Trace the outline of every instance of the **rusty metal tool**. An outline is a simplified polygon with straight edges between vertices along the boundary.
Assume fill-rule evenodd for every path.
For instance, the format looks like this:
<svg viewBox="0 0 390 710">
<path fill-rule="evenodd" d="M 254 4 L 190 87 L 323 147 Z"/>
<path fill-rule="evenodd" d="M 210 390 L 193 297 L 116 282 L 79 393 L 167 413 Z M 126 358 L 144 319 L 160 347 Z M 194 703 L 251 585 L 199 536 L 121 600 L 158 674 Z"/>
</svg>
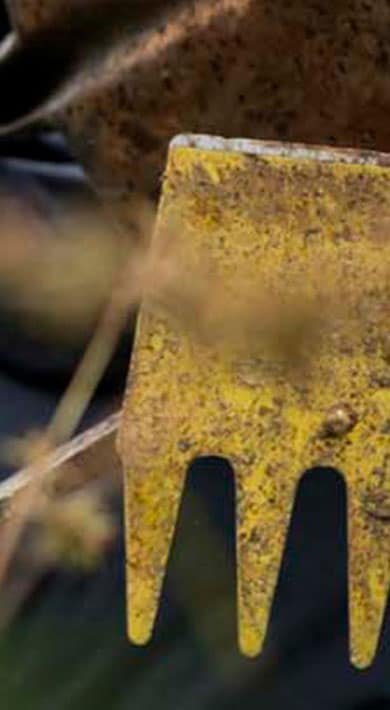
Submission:
<svg viewBox="0 0 390 710">
<path fill-rule="evenodd" d="M 388 151 L 390 147 L 389 115 L 390 105 L 389 40 L 390 7 L 387 0 L 353 0 L 341 2 L 294 0 L 138 0 L 7 0 L 12 31 L 0 50 L 0 133 L 43 119 L 49 119 L 65 128 L 74 152 L 119 221 L 127 227 L 132 218 L 128 197 L 135 191 L 156 194 L 170 139 L 178 133 L 190 132 L 359 147 Z"/>
<path fill-rule="evenodd" d="M 242 652 L 252 657 L 261 652 L 297 486 L 304 471 L 318 465 L 335 467 L 345 475 L 348 494 L 349 592 L 351 661 L 363 668 L 373 661 L 381 628 L 390 578 L 390 357 L 388 340 L 390 240 L 390 158 L 385 154 L 242 140 L 184 136 L 174 139 L 170 149 L 154 241 L 166 240 L 172 223 L 181 222 L 193 259 L 206 251 L 215 275 L 223 275 L 230 284 L 243 273 L 268 292 L 285 294 L 287 304 L 294 299 L 293 285 L 299 284 L 305 305 L 311 301 L 324 314 L 329 307 L 330 321 L 307 372 L 290 371 L 261 347 L 255 359 L 230 359 L 212 345 L 201 343 L 185 328 L 144 304 L 141 312 L 120 429 L 119 450 L 125 470 L 129 635 L 135 643 L 145 644 L 151 635 L 188 466 L 199 455 L 220 455 L 232 462 L 237 492 L 237 541 L 239 641 Z"/>
</svg>

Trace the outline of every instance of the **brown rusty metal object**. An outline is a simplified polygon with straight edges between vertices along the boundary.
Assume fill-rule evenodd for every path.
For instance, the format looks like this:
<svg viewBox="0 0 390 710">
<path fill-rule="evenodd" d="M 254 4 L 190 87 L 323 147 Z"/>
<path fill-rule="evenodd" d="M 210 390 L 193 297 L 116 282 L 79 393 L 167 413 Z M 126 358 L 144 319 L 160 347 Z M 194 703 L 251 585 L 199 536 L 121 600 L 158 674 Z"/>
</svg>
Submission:
<svg viewBox="0 0 390 710">
<path fill-rule="evenodd" d="M 5 129 L 28 119 L 51 115 L 66 128 L 73 148 L 106 201 L 115 206 L 117 217 L 126 224 L 129 218 L 128 196 L 135 190 L 155 194 L 160 184 L 168 144 L 173 135 L 186 131 L 253 138 L 276 139 L 390 150 L 390 58 L 388 32 L 390 8 L 386 0 L 342 0 L 338 2 L 297 0 L 287 3 L 282 0 L 188 0 L 8 0 L 15 38 L 4 50 L 0 71 L 0 91 L 3 98 L 0 114 L 0 125 Z"/>
</svg>

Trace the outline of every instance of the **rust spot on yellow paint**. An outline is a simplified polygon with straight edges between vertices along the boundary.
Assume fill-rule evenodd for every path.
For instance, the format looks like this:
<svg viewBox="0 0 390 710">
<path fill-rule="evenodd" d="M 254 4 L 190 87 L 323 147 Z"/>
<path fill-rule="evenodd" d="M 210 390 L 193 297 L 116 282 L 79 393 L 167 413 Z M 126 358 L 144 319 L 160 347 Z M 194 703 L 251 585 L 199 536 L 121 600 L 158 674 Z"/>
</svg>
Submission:
<svg viewBox="0 0 390 710">
<path fill-rule="evenodd" d="M 291 312 L 284 327 L 278 329 L 274 351 L 260 344 L 255 355 L 228 356 L 213 343 L 206 345 L 152 308 L 145 307 L 141 313 L 119 441 L 120 452 L 126 472 L 126 514 L 128 567 L 129 636 L 134 642 L 145 643 L 152 631 L 187 468 L 193 459 L 201 455 L 218 454 L 230 460 L 234 470 L 237 493 L 237 530 L 239 641 L 243 653 L 254 657 L 262 648 L 297 485 L 304 470 L 318 464 L 339 468 L 345 476 L 348 488 L 349 592 L 352 661 L 359 667 L 370 665 L 377 647 L 390 580 L 390 550 L 388 485 L 390 442 L 387 425 L 390 417 L 390 364 L 383 351 L 388 338 L 390 239 L 390 175 L 386 156 L 251 142 L 227 143 L 204 138 L 178 141 L 171 147 L 155 236 L 156 245 L 173 222 L 185 225 L 185 234 L 195 256 L 206 250 L 215 271 L 233 285 L 245 272 L 245 279 L 292 304 L 297 295 L 311 317 L 303 321 Z M 311 308 L 331 316 L 323 334 L 309 327 L 309 345 L 315 354 L 303 375 L 297 368 L 287 369 L 271 353 L 300 358 L 307 347 L 302 322 L 313 323 Z"/>
</svg>

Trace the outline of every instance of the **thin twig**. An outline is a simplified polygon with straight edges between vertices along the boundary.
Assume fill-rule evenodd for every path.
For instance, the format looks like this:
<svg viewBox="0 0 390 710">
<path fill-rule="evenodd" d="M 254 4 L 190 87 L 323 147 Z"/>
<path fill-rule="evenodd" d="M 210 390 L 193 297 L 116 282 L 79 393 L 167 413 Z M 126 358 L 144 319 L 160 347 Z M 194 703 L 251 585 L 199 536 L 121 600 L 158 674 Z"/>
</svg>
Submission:
<svg viewBox="0 0 390 710">
<path fill-rule="evenodd" d="M 61 479 L 61 470 L 65 471 L 70 464 L 78 464 L 78 460 L 88 455 L 90 461 L 94 462 L 94 453 L 99 445 L 107 439 L 111 439 L 112 445 L 112 467 L 115 468 L 116 460 L 116 453 L 114 447 L 114 439 L 119 426 L 121 412 L 119 411 L 107 417 L 103 421 L 87 430 L 56 449 L 49 455 L 42 466 L 42 476 L 54 475 Z M 27 466 L 0 483 L 0 505 L 11 503 L 15 496 L 28 486 L 32 481 L 37 469 L 37 464 Z"/>
<path fill-rule="evenodd" d="M 127 318 L 130 306 L 134 301 L 134 291 L 127 287 L 133 270 L 131 258 L 123 271 L 118 287 L 114 291 L 106 309 L 74 376 L 59 405 L 47 430 L 46 437 L 48 453 L 32 464 L 29 468 L 29 483 L 21 490 L 12 507 L 12 514 L 4 522 L 2 530 L 2 544 L 0 554 L 0 586 L 4 580 L 29 516 L 37 507 L 42 490 L 43 481 L 50 467 L 52 448 L 68 440 L 78 426 L 84 413 L 109 362 Z"/>
</svg>

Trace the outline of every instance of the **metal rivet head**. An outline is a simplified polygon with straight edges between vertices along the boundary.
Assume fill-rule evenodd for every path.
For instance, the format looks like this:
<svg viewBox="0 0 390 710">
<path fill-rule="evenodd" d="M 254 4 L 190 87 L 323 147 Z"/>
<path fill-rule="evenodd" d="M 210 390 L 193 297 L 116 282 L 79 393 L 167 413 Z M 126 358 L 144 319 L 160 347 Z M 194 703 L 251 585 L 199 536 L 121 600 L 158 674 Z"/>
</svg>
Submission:
<svg viewBox="0 0 390 710">
<path fill-rule="evenodd" d="M 344 435 L 348 433 L 353 429 L 357 422 L 358 418 L 351 406 L 345 403 L 338 403 L 329 409 L 322 424 L 321 433 L 325 436 L 336 437 Z"/>
</svg>

